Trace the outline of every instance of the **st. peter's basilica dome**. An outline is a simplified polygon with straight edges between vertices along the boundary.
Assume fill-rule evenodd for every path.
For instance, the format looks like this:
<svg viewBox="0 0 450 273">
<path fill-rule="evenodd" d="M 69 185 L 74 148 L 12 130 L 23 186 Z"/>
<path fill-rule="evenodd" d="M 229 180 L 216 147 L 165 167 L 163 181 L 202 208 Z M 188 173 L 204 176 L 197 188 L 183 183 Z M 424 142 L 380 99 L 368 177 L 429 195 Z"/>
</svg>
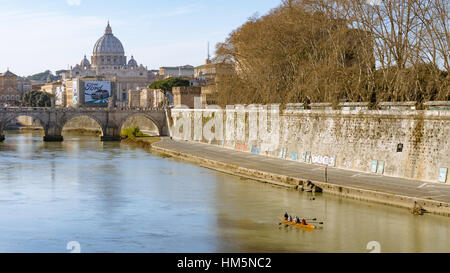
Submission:
<svg viewBox="0 0 450 273">
<path fill-rule="evenodd" d="M 116 55 L 124 55 L 124 49 L 122 44 L 119 39 L 115 37 L 112 33 L 112 29 L 111 28 L 109 22 L 105 30 L 105 34 L 96 42 L 93 51 L 93 55 L 108 55 L 112 54 Z"/>
</svg>

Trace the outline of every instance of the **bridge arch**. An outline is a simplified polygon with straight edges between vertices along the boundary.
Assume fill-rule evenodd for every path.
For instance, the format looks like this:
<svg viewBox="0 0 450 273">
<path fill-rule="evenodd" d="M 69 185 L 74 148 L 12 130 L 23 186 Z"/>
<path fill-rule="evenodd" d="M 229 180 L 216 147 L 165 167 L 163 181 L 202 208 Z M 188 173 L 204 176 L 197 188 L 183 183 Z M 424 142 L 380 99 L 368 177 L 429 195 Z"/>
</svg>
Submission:
<svg viewBox="0 0 450 273">
<path fill-rule="evenodd" d="M 37 120 L 44 131 L 45 136 L 48 132 L 48 124 L 41 118 L 39 114 L 27 112 L 9 112 L 0 119 L 0 141 L 2 141 L 5 139 L 4 135 L 4 131 L 9 123 L 21 116 L 25 117 L 29 117 L 33 119 L 33 120 Z"/>
<path fill-rule="evenodd" d="M 74 113 L 76 114 L 72 114 L 65 117 L 60 121 L 61 131 L 62 133 L 62 131 L 67 124 L 75 119 L 80 118 L 87 118 L 93 121 L 98 125 L 101 132 L 102 137 L 103 136 L 105 131 L 106 126 L 102 120 L 100 118 L 93 114 L 87 113 Z"/>
<path fill-rule="evenodd" d="M 144 113 L 136 113 L 126 117 L 122 120 L 121 121 L 119 125 L 119 130 L 122 130 L 124 126 L 128 122 L 132 120 L 137 117 L 139 117 L 144 118 L 148 120 L 153 124 L 157 131 L 157 135 L 160 136 L 163 134 L 162 129 L 163 125 L 158 122 L 155 118 L 148 114 Z"/>
</svg>

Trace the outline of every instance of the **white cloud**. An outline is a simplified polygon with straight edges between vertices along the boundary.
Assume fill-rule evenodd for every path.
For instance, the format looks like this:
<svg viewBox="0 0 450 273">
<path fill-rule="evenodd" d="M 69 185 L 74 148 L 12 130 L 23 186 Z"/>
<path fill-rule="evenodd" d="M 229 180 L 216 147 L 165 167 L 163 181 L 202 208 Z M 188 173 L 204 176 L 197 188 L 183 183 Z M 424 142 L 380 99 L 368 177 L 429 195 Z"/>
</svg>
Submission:
<svg viewBox="0 0 450 273">
<path fill-rule="evenodd" d="M 81 4 L 81 0 L 67 0 L 67 4 L 70 6 L 80 6 Z"/>
</svg>

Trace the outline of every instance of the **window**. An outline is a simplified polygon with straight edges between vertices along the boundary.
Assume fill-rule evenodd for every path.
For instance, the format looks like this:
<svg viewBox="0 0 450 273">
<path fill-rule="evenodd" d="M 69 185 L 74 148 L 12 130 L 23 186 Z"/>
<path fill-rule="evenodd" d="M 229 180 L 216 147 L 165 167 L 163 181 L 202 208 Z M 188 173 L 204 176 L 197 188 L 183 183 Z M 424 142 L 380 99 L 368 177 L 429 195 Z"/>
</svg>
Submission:
<svg viewBox="0 0 450 273">
<path fill-rule="evenodd" d="M 122 101 L 127 101 L 127 93 L 122 93 Z"/>
<path fill-rule="evenodd" d="M 402 152 L 403 150 L 403 145 L 404 144 L 400 143 L 397 145 L 397 152 Z"/>
</svg>

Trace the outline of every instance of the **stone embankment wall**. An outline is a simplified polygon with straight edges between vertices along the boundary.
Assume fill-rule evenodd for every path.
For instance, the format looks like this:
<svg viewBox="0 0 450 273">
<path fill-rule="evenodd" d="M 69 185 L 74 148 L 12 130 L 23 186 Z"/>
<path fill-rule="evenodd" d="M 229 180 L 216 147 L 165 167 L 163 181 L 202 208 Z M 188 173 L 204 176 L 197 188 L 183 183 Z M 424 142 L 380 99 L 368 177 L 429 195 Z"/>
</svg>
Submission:
<svg viewBox="0 0 450 273">
<path fill-rule="evenodd" d="M 230 107 L 223 115 L 215 110 L 172 109 L 170 119 L 173 126 L 171 136 L 176 139 L 199 141 L 243 151 L 307 163 L 374 173 L 433 182 L 449 182 L 447 173 L 450 166 L 450 110 L 428 110 L 424 111 L 408 110 L 302 110 L 282 111 L 279 116 L 279 130 L 270 132 L 271 124 L 277 124 L 276 120 L 266 113 L 269 132 L 274 149 L 268 149 L 267 136 L 263 140 L 260 134 L 250 136 L 249 126 L 261 125 L 260 118 L 248 112 L 239 114 Z M 219 136 L 218 132 L 223 131 L 223 140 L 195 136 L 199 131 L 199 121 L 204 130 L 211 127 L 215 135 Z M 244 137 L 239 138 L 237 132 L 243 132 Z"/>
</svg>

